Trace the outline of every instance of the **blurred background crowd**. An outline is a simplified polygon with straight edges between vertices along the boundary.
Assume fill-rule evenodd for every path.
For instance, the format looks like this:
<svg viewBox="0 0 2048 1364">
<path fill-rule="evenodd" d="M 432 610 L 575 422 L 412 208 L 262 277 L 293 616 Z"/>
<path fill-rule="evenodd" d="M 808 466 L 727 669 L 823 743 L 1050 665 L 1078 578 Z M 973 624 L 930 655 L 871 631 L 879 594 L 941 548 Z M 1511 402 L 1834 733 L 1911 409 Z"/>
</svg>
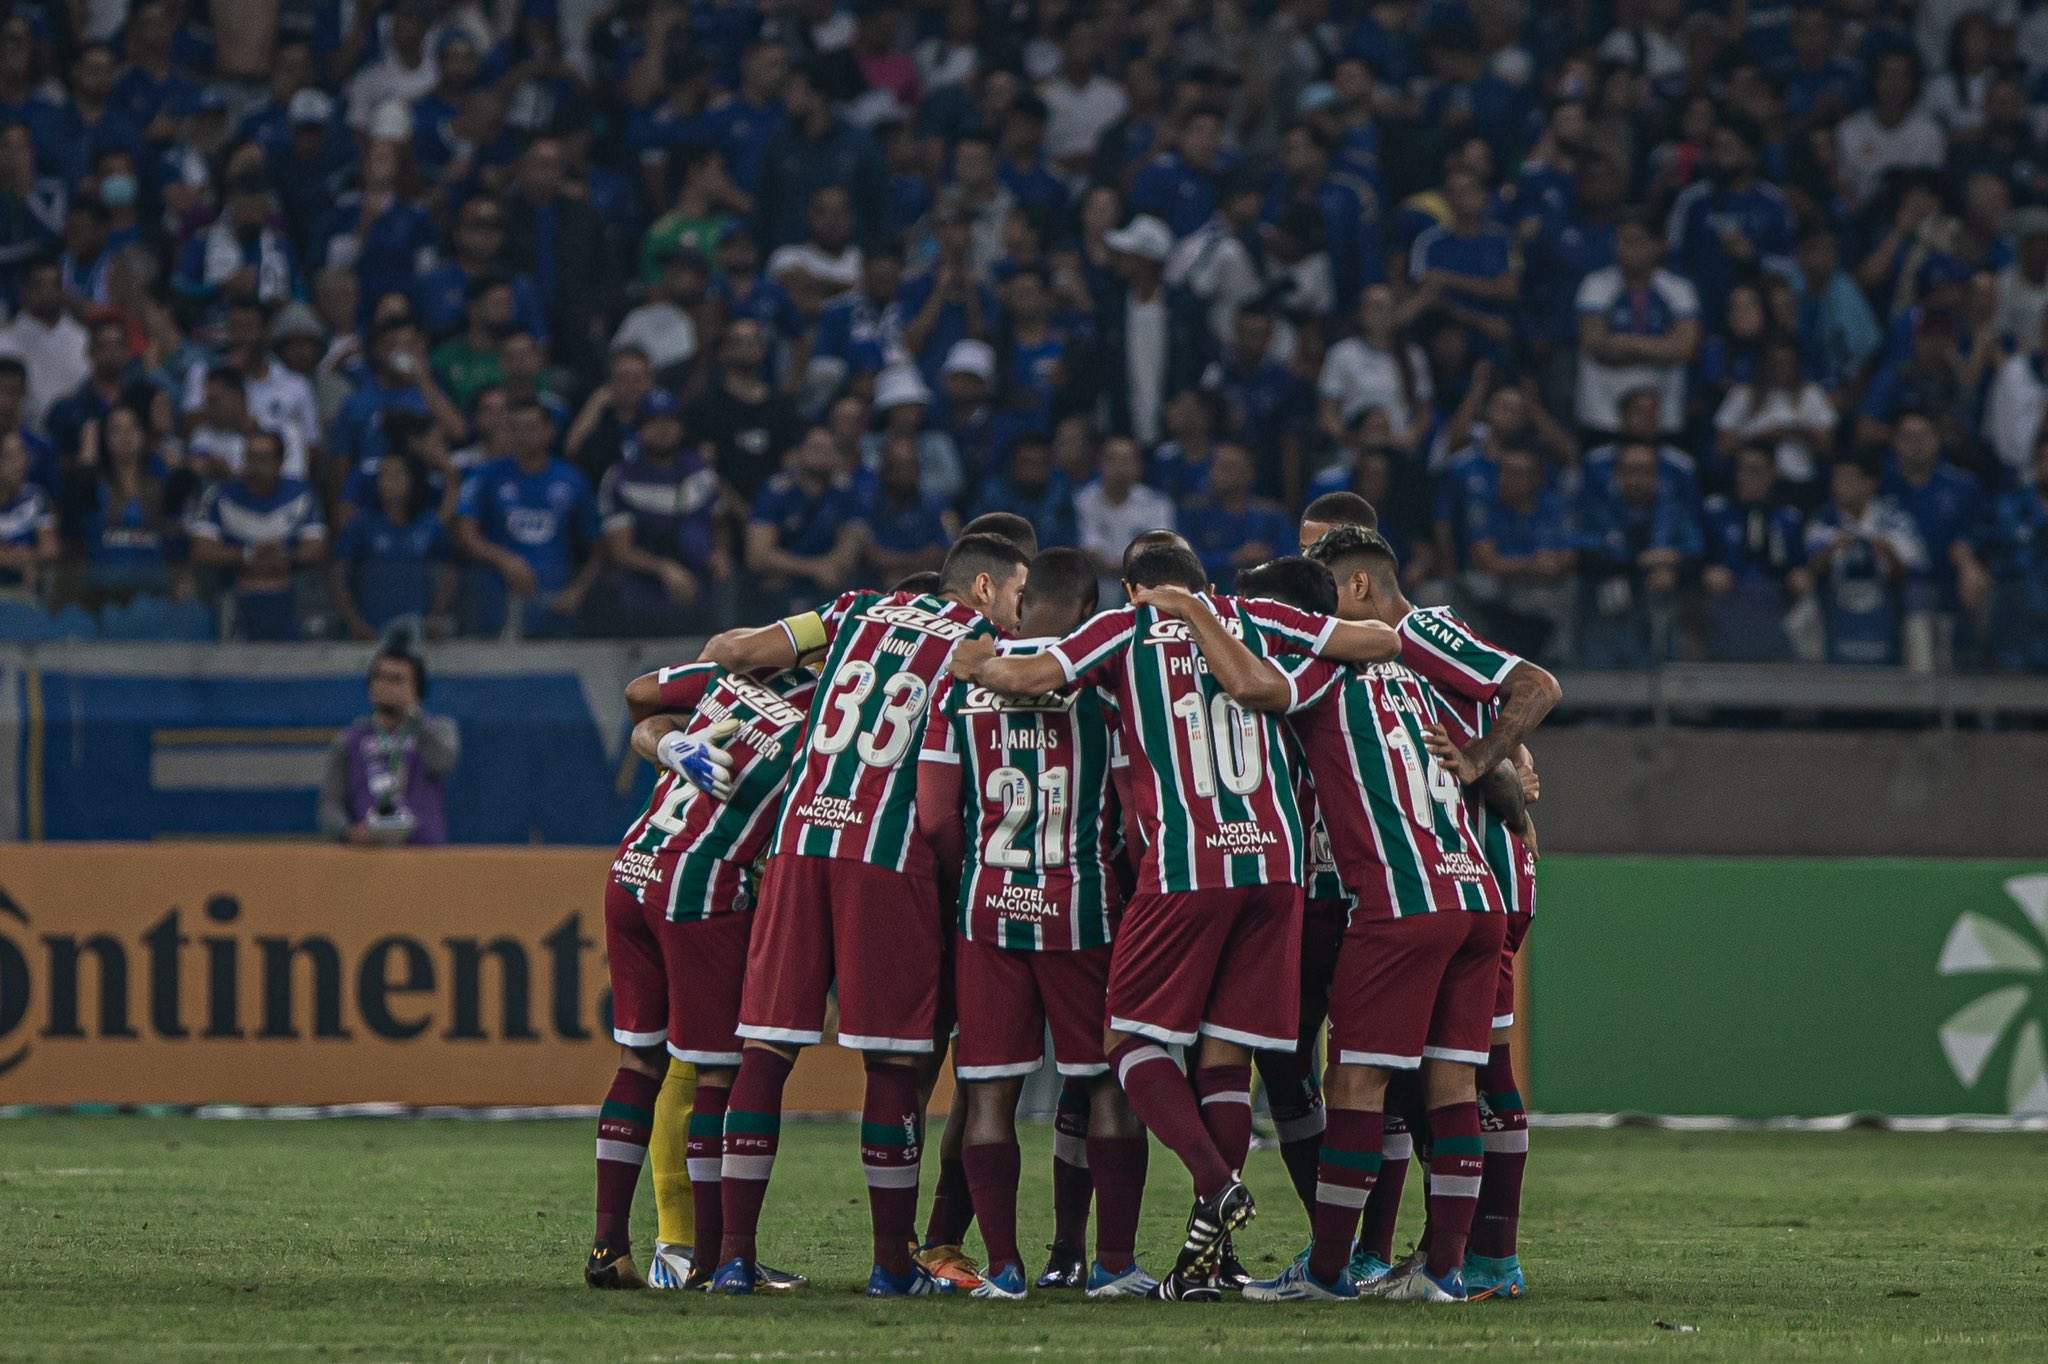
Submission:
<svg viewBox="0 0 2048 1364">
<path fill-rule="evenodd" d="M 1306 501 L 1348 490 L 1374 504 L 1420 601 L 1452 601 L 1517 650 L 1560 664 L 1629 668 L 1683 657 L 2048 671 L 2048 6 L 2004 0 L 1561 0 L 0 0 L 0 638 L 370 638 L 407 617 L 436 637 L 691 634 L 935 566 L 962 519 L 1003 509 L 1114 566 L 1135 531 L 1177 526 L 1227 589 L 1236 569 L 1290 549 Z"/>
</svg>

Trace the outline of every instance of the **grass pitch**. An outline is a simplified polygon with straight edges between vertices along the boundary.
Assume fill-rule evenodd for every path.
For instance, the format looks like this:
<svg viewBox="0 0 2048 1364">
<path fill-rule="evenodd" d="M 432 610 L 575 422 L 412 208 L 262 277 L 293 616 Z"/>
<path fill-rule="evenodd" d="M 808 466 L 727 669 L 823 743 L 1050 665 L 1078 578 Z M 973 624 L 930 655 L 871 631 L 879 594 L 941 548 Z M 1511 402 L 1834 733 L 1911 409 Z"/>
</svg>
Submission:
<svg viewBox="0 0 2048 1364">
<path fill-rule="evenodd" d="M 353 1359 L 596 1360 L 890 1358 L 924 1360 L 1405 1356 L 1432 1349 L 1479 1357 L 1716 1359 L 1865 1358 L 2048 1359 L 2048 1141 L 2038 1136 L 1600 1132 L 1535 1132 L 1522 1246 L 1534 1293 L 1521 1304 L 1195 1307 L 1081 1301 L 1050 1293 L 1016 1305 L 947 1300 L 872 1303 L 855 1295 L 868 1265 L 866 1202 L 849 1124 L 790 1124 L 763 1226 L 767 1258 L 814 1276 L 806 1295 L 726 1301 L 673 1294 L 593 1294 L 579 1284 L 591 1224 L 591 1133 L 587 1123 L 248 1122 L 110 1118 L 0 1120 L 0 1359 L 248 1360 Z M 1274 1153 L 1255 1154 L 1248 1176 L 1265 1212 L 1239 1243 L 1254 1270 L 1273 1269 L 1304 1242 L 1306 1225 Z M 1183 1176 L 1157 1149 L 1140 1256 L 1163 1270 L 1187 1206 Z M 1027 1129 L 1023 1239 L 1043 1240 L 1049 1221 L 1049 1129 Z M 652 1241 L 651 1196 L 643 1185 L 641 1246 Z M 1420 1224 L 1412 1182 L 1403 1234 Z M 1699 1328 L 1683 1335 L 1653 1326 L 1657 1318 Z"/>
</svg>

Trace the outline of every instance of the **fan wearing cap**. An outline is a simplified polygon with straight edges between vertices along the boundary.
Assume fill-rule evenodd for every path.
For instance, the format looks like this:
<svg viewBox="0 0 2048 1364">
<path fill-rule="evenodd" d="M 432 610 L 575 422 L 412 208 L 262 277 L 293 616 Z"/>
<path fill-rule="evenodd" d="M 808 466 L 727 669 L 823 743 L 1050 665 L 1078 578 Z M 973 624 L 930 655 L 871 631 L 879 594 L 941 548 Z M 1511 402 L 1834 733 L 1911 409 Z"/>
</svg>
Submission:
<svg viewBox="0 0 2048 1364">
<path fill-rule="evenodd" d="M 1088 376 L 1107 399 L 1109 428 L 1116 434 L 1132 436 L 1148 449 L 1161 438 L 1163 407 L 1170 394 L 1198 385 L 1210 348 L 1203 304 L 1189 290 L 1165 284 L 1165 265 L 1174 248 L 1174 233 L 1159 219 L 1141 214 L 1104 238 L 1114 253 L 1118 282 L 1104 294 L 1097 312 L 1099 338 Z"/>
<path fill-rule="evenodd" d="M 965 487 L 958 452 L 949 434 L 928 428 L 927 421 L 934 398 L 915 366 L 899 363 L 884 370 L 877 379 L 873 405 L 882 425 L 880 432 L 867 435 L 862 440 L 862 464 L 868 471 L 878 468 L 885 445 L 898 441 L 910 445 L 917 458 L 917 481 L 921 495 L 948 506 L 958 501 Z"/>
<path fill-rule="evenodd" d="M 637 416 L 637 452 L 606 471 L 599 485 L 598 502 L 605 546 L 612 566 L 611 623 L 617 633 L 629 635 L 673 635 L 714 628 L 712 592 L 731 575 L 729 550 L 718 514 L 722 494 L 720 480 L 699 449 L 687 446 L 678 403 L 668 390 L 656 388 L 642 399 Z"/>
<path fill-rule="evenodd" d="M 941 368 L 941 427 L 957 452 L 963 480 L 971 500 L 978 497 L 988 481 L 1005 469 L 1012 444 L 1025 432 L 1037 432 L 1043 440 L 1043 427 L 1033 414 L 995 403 L 997 361 L 994 349 L 985 341 L 963 338 L 948 350 Z"/>
</svg>

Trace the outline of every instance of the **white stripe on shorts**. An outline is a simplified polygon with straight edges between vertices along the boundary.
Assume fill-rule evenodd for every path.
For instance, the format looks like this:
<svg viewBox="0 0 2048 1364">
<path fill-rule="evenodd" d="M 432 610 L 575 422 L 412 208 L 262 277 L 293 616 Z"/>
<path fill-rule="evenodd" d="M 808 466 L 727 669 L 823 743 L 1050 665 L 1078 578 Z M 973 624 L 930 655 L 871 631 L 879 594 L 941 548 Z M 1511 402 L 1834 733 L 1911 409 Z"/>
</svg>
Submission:
<svg viewBox="0 0 2048 1364">
<path fill-rule="evenodd" d="M 1425 1058 L 1477 1066 L 1485 1065 L 1490 1058 L 1486 1051 L 1471 1051 L 1431 1046 L 1425 1046 L 1422 1053 Z"/>
<path fill-rule="evenodd" d="M 645 1048 L 665 1044 L 667 1037 L 667 1032 L 665 1028 L 644 1032 L 635 1032 L 615 1027 L 613 1031 L 613 1038 L 620 1045 L 637 1048 Z"/>
<path fill-rule="evenodd" d="M 1271 1050 L 1292 1051 L 1296 1048 L 1298 1039 L 1292 1036 L 1284 1038 L 1247 1032 L 1204 1021 L 1199 1028 L 1200 1034 L 1259 1050 Z"/>
<path fill-rule="evenodd" d="M 976 1081 L 1023 1077 L 1035 1073 L 1042 1064 L 1043 1058 L 1034 1061 L 988 1066 L 956 1066 L 956 1077 L 963 1081 Z"/>
<path fill-rule="evenodd" d="M 1490 1026 L 1495 1029 L 1508 1028 L 1514 1026 L 1516 1015 L 1511 1011 L 1504 1014 L 1494 1015 Z"/>
<path fill-rule="evenodd" d="M 1412 1070 L 1420 1068 L 1421 1056 L 1402 1056 L 1384 1053 L 1340 1050 L 1337 1060 L 1342 1064 L 1370 1066 L 1385 1069 Z"/>
</svg>

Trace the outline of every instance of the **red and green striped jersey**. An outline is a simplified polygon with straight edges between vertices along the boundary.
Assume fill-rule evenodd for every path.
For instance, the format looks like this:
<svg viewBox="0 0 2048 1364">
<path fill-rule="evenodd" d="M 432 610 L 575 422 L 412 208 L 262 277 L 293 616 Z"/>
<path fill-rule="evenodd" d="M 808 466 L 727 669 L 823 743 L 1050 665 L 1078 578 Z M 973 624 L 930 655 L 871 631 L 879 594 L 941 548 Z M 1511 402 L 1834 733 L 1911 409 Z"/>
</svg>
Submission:
<svg viewBox="0 0 2048 1364">
<path fill-rule="evenodd" d="M 1118 813 L 1112 793 L 1112 767 L 1120 760 L 1114 741 L 1116 702 L 1100 687 L 1084 687 L 1048 696 L 1013 699 L 948 678 L 935 696 L 920 761 L 960 766 L 965 834 L 958 909 L 960 931 L 966 938 L 1014 950 L 1079 950 L 1108 943 L 1120 896 L 1109 856 Z M 1053 640 L 1006 641 L 1003 653 L 1038 653 Z"/>
<path fill-rule="evenodd" d="M 804 734 L 800 762 L 789 783 L 771 852 L 842 859 L 930 876 L 932 855 L 916 829 L 916 749 L 926 724 L 931 696 L 960 640 L 997 633 L 993 624 L 971 608 L 936 595 L 853 590 L 817 612 L 827 650 L 819 687 Z"/>
<path fill-rule="evenodd" d="M 1297 800 L 1290 757 L 1277 717 L 1242 709 L 1215 681 L 1185 625 L 1148 607 L 1131 607 L 1099 614 L 1051 649 L 1071 683 L 1106 687 L 1116 699 L 1123 747 L 1132 763 L 1130 784 L 1138 827 L 1146 841 L 1137 890 L 1158 893 L 1302 883 L 1308 839 Z M 1335 622 L 1274 601 L 1204 596 L 1226 627 L 1259 656 L 1314 652 L 1325 643 Z"/>
<path fill-rule="evenodd" d="M 1536 860 L 1534 852 L 1509 828 L 1501 816 L 1482 799 L 1475 787 L 1467 787 L 1467 797 L 1486 860 L 1502 893 L 1506 909 L 1511 914 L 1533 915 L 1536 898 Z M 1440 696 L 1450 738 L 1461 748 L 1488 733 L 1498 713 L 1498 701 L 1481 703 L 1454 696 Z"/>
<path fill-rule="evenodd" d="M 1290 746 L 1290 761 L 1295 770 L 1297 803 L 1308 823 L 1310 832 L 1306 871 L 1305 896 L 1306 900 L 1349 902 L 1352 898 L 1344 886 L 1337 866 L 1327 830 L 1316 804 L 1314 779 L 1291 728 L 1283 728 L 1283 737 Z"/>
<path fill-rule="evenodd" d="M 674 772 L 662 768 L 648 804 L 623 839 L 611 875 L 645 904 L 649 895 L 659 895 L 669 920 L 689 921 L 752 907 L 747 879 L 727 869 L 750 867 L 763 853 L 798 748 L 797 738 L 816 687 L 816 676 L 799 667 L 758 679 L 703 663 L 661 669 L 657 675 L 663 712 L 692 714 L 683 734 L 698 736 L 727 718 L 740 720 L 740 728 L 723 743 L 734 759 L 734 795 L 720 802 Z"/>
<path fill-rule="evenodd" d="M 1357 896 L 1353 914 L 1371 920 L 1447 911 L 1500 912 L 1504 908 L 1499 890 L 1483 857 L 1460 781 L 1431 757 L 1421 738 L 1423 726 L 1443 720 L 1439 700 L 1429 683 L 1399 661 L 1350 667 L 1319 660 L 1289 660 L 1281 665 L 1293 681 L 1300 706 L 1290 720 L 1314 775 L 1318 803 L 1344 884 Z"/>
<path fill-rule="evenodd" d="M 1461 747 L 1489 732 L 1498 713 L 1498 692 L 1507 676 L 1523 659 L 1479 636 L 1451 610 L 1441 607 L 1412 610 L 1397 629 L 1402 643 L 1401 662 L 1432 681 L 1447 722 L 1447 731 Z M 1510 913 L 1533 914 L 1535 899 L 1535 856 L 1470 787 L 1466 794 L 1486 859 Z"/>
</svg>

